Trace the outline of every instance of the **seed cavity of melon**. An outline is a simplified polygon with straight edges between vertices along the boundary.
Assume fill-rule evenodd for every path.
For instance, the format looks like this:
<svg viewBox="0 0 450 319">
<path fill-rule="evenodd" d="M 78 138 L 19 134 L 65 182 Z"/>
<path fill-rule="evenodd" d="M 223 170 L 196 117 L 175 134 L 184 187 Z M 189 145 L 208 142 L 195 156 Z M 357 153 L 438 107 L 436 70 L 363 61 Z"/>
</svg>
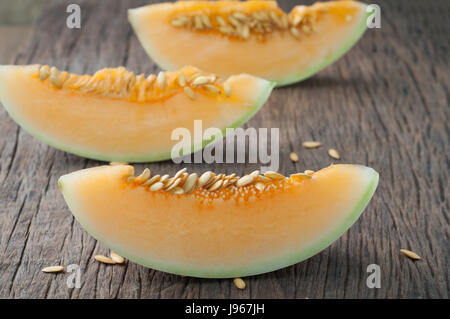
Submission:
<svg viewBox="0 0 450 319">
<path fill-rule="evenodd" d="M 180 195 L 192 193 L 197 189 L 203 192 L 212 193 L 226 188 L 236 190 L 250 188 L 259 192 L 288 185 L 294 182 L 299 182 L 311 179 L 314 172 L 309 170 L 304 173 L 295 173 L 287 177 L 277 172 L 269 171 L 262 176 L 258 170 L 241 177 L 236 175 L 235 173 L 228 175 L 222 173 L 218 174 L 210 171 L 203 173 L 200 177 L 195 173 L 188 174 L 186 168 L 181 169 L 172 177 L 167 174 L 162 177 L 156 175 L 152 177 L 149 169 L 145 168 L 141 174 L 135 177 L 134 170 L 130 170 L 128 175 L 124 176 L 125 185 L 130 185 L 134 187 L 146 187 L 150 191 L 164 191 L 168 193 Z"/>
<path fill-rule="evenodd" d="M 245 40 L 252 36 L 256 36 L 258 40 L 265 40 L 266 35 L 276 31 L 285 31 L 289 33 L 298 40 L 304 36 L 316 30 L 315 23 L 318 15 L 327 12 L 327 8 L 313 9 L 305 7 L 301 10 L 296 10 L 288 14 L 277 8 L 256 11 L 244 10 L 240 11 L 220 12 L 214 10 L 214 6 L 207 9 L 209 10 L 198 10 L 190 13 L 182 12 L 178 12 L 171 18 L 170 23 L 174 28 L 185 28 L 190 30 L 203 32 L 208 31 L 216 32 L 229 37 L 233 37 Z"/>
<path fill-rule="evenodd" d="M 62 89 L 73 90 L 85 93 L 110 97 L 127 99 L 133 102 L 148 102 L 157 101 L 173 95 L 179 92 L 183 92 L 192 100 L 196 100 L 196 92 L 209 95 L 221 95 L 227 98 L 231 97 L 231 88 L 228 83 L 218 79 L 216 75 L 212 74 L 204 73 L 199 70 L 192 67 L 187 67 L 175 72 L 159 72 L 158 75 L 152 74 L 146 77 L 142 74 L 136 75 L 132 72 L 127 70 L 123 67 L 113 68 L 108 68 L 97 71 L 94 75 L 79 75 L 66 72 L 61 72 L 54 66 L 43 65 L 39 67 L 38 78 L 43 82 L 47 82 L 56 89 Z"/>
</svg>

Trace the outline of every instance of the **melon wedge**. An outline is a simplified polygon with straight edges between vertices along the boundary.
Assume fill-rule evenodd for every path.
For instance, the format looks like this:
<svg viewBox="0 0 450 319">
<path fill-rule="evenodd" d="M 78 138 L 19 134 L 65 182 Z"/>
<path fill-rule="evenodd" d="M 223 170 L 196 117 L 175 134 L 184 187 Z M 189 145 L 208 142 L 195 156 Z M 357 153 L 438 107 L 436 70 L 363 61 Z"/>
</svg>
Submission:
<svg viewBox="0 0 450 319">
<path fill-rule="evenodd" d="M 253 275 L 271 271 L 297 263 L 318 253 L 339 238 L 358 218 L 370 200 L 378 184 L 378 173 L 371 168 L 354 165 L 333 165 L 311 175 L 299 174 L 286 178 L 273 173 L 266 173 L 267 178 L 251 175 L 249 184 L 241 183 L 242 179 L 219 175 L 210 177 L 208 185 L 200 187 L 205 181 L 202 175 L 194 188 L 186 185 L 189 178 L 186 173 L 180 173 L 162 183 L 166 190 L 160 188 L 147 171 L 135 178 L 132 165 L 94 167 L 78 171 L 62 176 L 59 180 L 59 186 L 71 211 L 78 221 L 92 236 L 119 254 L 137 263 L 155 269 L 171 273 L 195 277 L 224 278 Z M 217 188 L 217 179 L 229 180 L 228 184 Z M 184 180 L 173 188 L 173 182 L 180 178 Z M 249 176 L 242 178 L 248 182 Z"/>
<path fill-rule="evenodd" d="M 185 64 L 194 65 L 206 71 L 225 76 L 243 72 L 277 82 L 280 86 L 300 81 L 314 74 L 335 61 L 349 50 L 365 32 L 368 16 L 366 4 L 354 1 L 339 1 L 319 2 L 311 6 L 297 6 L 288 14 L 283 12 L 274 1 L 181 1 L 174 3 L 160 3 L 129 10 L 129 20 L 148 55 L 163 69 L 174 70 Z"/>
<path fill-rule="evenodd" d="M 93 75 L 78 75 L 61 72 L 56 69 L 38 65 L 18 66 L 0 66 L 0 100 L 10 115 L 20 126 L 40 140 L 54 147 L 77 155 L 99 160 L 126 162 L 146 162 L 163 160 L 171 158 L 171 148 L 180 141 L 170 139 L 172 131 L 177 128 L 187 128 L 193 137 L 194 120 L 202 120 L 203 129 L 214 127 L 223 130 L 240 126 L 252 117 L 268 99 L 274 84 L 268 81 L 244 74 L 232 76 L 224 81 L 210 74 L 206 74 L 193 67 L 185 67 L 176 72 L 169 72 L 146 76 L 140 75 L 136 76 L 124 68 L 106 69 L 99 71 Z M 207 141 L 200 141 L 191 147 L 192 152 L 201 149 Z M 202 81 L 194 81 L 200 77 L 204 77 Z"/>
</svg>

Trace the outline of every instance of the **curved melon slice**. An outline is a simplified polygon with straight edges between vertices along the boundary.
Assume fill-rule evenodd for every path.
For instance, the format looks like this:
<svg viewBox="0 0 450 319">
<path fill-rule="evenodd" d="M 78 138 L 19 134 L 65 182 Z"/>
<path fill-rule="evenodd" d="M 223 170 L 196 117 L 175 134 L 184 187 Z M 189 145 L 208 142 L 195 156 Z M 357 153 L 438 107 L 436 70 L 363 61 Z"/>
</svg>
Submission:
<svg viewBox="0 0 450 319">
<path fill-rule="evenodd" d="M 89 158 L 108 161 L 135 162 L 155 161 L 169 159 L 172 147 L 180 141 L 171 140 L 171 133 L 176 128 L 187 128 L 193 137 L 194 120 L 202 120 L 202 128 L 214 127 L 221 129 L 238 127 L 252 117 L 267 100 L 275 83 L 244 74 L 233 76 L 224 81 L 217 79 L 214 75 L 203 73 L 192 67 L 185 67 L 176 72 L 169 72 L 146 76 L 140 75 L 136 76 L 122 67 L 114 69 L 106 69 L 99 71 L 92 76 L 69 74 L 47 66 L 31 65 L 27 66 L 0 66 L 0 100 L 13 119 L 34 136 L 52 146 L 65 151 Z M 192 152 L 200 149 L 207 141 L 200 141 L 191 147 Z"/>
<path fill-rule="evenodd" d="M 192 64 L 204 70 L 224 76 L 243 72 L 274 81 L 281 85 L 297 82 L 311 76 L 336 60 L 345 53 L 355 44 L 365 31 L 367 18 L 366 5 L 355 1 L 333 1 L 315 4 L 311 6 L 297 6 L 287 15 L 277 5 L 275 1 L 219 1 L 215 2 L 203 1 L 181 1 L 174 3 L 161 3 L 129 10 L 129 20 L 148 55 L 163 69 L 174 70 L 185 64 Z"/>
<path fill-rule="evenodd" d="M 197 277 L 222 278 L 252 275 L 267 272 L 291 265 L 310 257 L 327 247 L 342 235 L 358 218 L 371 198 L 378 184 L 378 173 L 371 168 L 354 165 L 333 165 L 310 175 L 296 174 L 288 178 L 272 172 L 266 173 L 264 178 L 255 172 L 242 178 L 220 175 L 201 176 L 198 180 L 196 174 L 187 175 L 183 170 L 162 182 L 158 182 L 159 176 L 151 177 L 147 169 L 135 179 L 132 166 L 120 165 L 90 168 L 62 176 L 59 180 L 59 186 L 70 209 L 78 221 L 91 235 L 116 252 L 139 264 L 166 272 Z"/>
</svg>

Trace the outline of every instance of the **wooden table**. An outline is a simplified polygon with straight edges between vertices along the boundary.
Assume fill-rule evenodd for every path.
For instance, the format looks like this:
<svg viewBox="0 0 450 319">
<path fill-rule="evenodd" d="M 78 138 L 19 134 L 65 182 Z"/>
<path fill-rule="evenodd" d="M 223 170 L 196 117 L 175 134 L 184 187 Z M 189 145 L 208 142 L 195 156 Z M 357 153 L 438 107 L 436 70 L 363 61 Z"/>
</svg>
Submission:
<svg viewBox="0 0 450 319">
<path fill-rule="evenodd" d="M 364 214 L 350 230 L 330 247 L 306 261 L 278 271 L 245 279 L 248 287 L 242 291 L 235 288 L 231 280 L 209 280 L 177 276 L 145 268 L 130 262 L 123 265 L 107 266 L 93 260 L 95 254 L 108 254 L 108 249 L 100 245 L 78 225 L 70 213 L 57 187 L 57 177 L 69 172 L 102 164 L 56 150 L 36 140 L 22 129 L 0 107 L 0 298 L 306 298 L 449 298 L 449 192 L 450 146 L 449 67 L 448 58 L 449 44 L 448 1 L 382 1 L 382 28 L 369 30 L 357 46 L 335 64 L 302 83 L 275 90 L 267 104 L 245 127 L 280 127 L 280 171 L 286 174 L 307 169 L 317 170 L 333 161 L 327 154 L 327 148 L 336 148 L 343 158 L 336 162 L 368 165 L 380 172 L 380 186 Z M 10 62 L 16 64 L 50 64 L 77 73 L 91 73 L 102 67 L 124 65 L 136 72 L 156 72 L 158 68 L 146 55 L 127 22 L 126 9 L 142 5 L 142 1 L 78 1 L 82 9 L 82 30 L 67 29 L 65 7 L 71 2 L 50 1 L 36 24 L 30 41 Z M 43 274 L 40 268 L 54 264 L 68 265 L 73 263 L 81 265 L 81 289 L 68 289 L 66 283 L 68 274 Z M 202 172 L 208 170 L 243 173 L 258 168 L 257 164 L 237 165 L 187 165 L 190 171 Z M 368 264 L 378 264 L 381 268 L 381 289 L 369 289 L 366 285 Z M 154 171 L 174 173 L 181 167 L 168 161 L 137 166 L 137 172 L 148 166 Z M 301 147 L 302 140 L 320 140 L 325 146 L 315 150 L 307 150 Z M 414 262 L 398 252 L 402 248 L 411 249 L 422 256 L 422 260 Z M 291 151 L 296 151 L 301 160 L 294 164 L 288 159 Z M 282 7 L 288 11 L 296 1 L 282 1 Z"/>
</svg>

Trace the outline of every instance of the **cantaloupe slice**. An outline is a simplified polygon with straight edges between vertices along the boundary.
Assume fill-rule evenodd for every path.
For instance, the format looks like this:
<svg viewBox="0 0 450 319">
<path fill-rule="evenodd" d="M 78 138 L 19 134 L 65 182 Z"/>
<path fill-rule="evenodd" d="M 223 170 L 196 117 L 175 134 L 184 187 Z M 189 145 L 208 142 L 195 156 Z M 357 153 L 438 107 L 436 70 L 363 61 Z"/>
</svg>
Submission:
<svg viewBox="0 0 450 319">
<path fill-rule="evenodd" d="M 188 174 L 183 170 L 162 182 L 159 174 L 151 177 L 148 169 L 135 178 L 132 166 L 119 165 L 90 168 L 62 176 L 59 180 L 59 186 L 70 209 L 78 221 L 91 235 L 116 252 L 142 265 L 171 273 L 199 277 L 221 278 L 253 275 L 271 271 L 299 262 L 323 250 L 343 234 L 358 218 L 370 200 L 378 184 L 378 173 L 371 168 L 354 165 L 334 165 L 309 175 L 296 173 L 288 178 L 269 171 L 262 177 L 257 171 L 240 178 L 230 175 L 205 173 L 197 179 L 196 174 Z"/>
<path fill-rule="evenodd" d="M 280 85 L 284 85 L 302 80 L 319 71 L 339 58 L 355 44 L 365 31 L 368 14 L 366 5 L 355 1 L 340 1 L 320 2 L 310 6 L 297 6 L 288 14 L 283 12 L 274 1 L 181 1 L 174 3 L 160 3 L 129 10 L 129 20 L 148 55 L 163 69 L 174 70 L 185 64 L 192 64 L 206 71 L 225 76 L 243 72 L 274 81 Z"/>
<path fill-rule="evenodd" d="M 142 74 L 137 76 L 122 67 L 114 69 L 106 69 L 99 71 L 92 76 L 69 74 L 47 66 L 30 65 L 28 66 L 0 66 L 0 100 L 13 119 L 34 136 L 52 146 L 65 151 L 89 158 L 108 161 L 139 162 L 164 160 L 171 157 L 171 149 L 178 141 L 170 139 L 172 131 L 177 128 L 186 128 L 193 134 L 194 120 L 202 120 L 202 128 L 216 127 L 222 130 L 240 126 L 254 115 L 269 97 L 274 83 L 245 74 L 233 76 L 223 80 L 192 67 L 185 67 L 176 72 L 168 72 L 146 77 Z M 200 141 L 191 147 L 192 151 L 200 149 L 207 141 Z"/>
</svg>

